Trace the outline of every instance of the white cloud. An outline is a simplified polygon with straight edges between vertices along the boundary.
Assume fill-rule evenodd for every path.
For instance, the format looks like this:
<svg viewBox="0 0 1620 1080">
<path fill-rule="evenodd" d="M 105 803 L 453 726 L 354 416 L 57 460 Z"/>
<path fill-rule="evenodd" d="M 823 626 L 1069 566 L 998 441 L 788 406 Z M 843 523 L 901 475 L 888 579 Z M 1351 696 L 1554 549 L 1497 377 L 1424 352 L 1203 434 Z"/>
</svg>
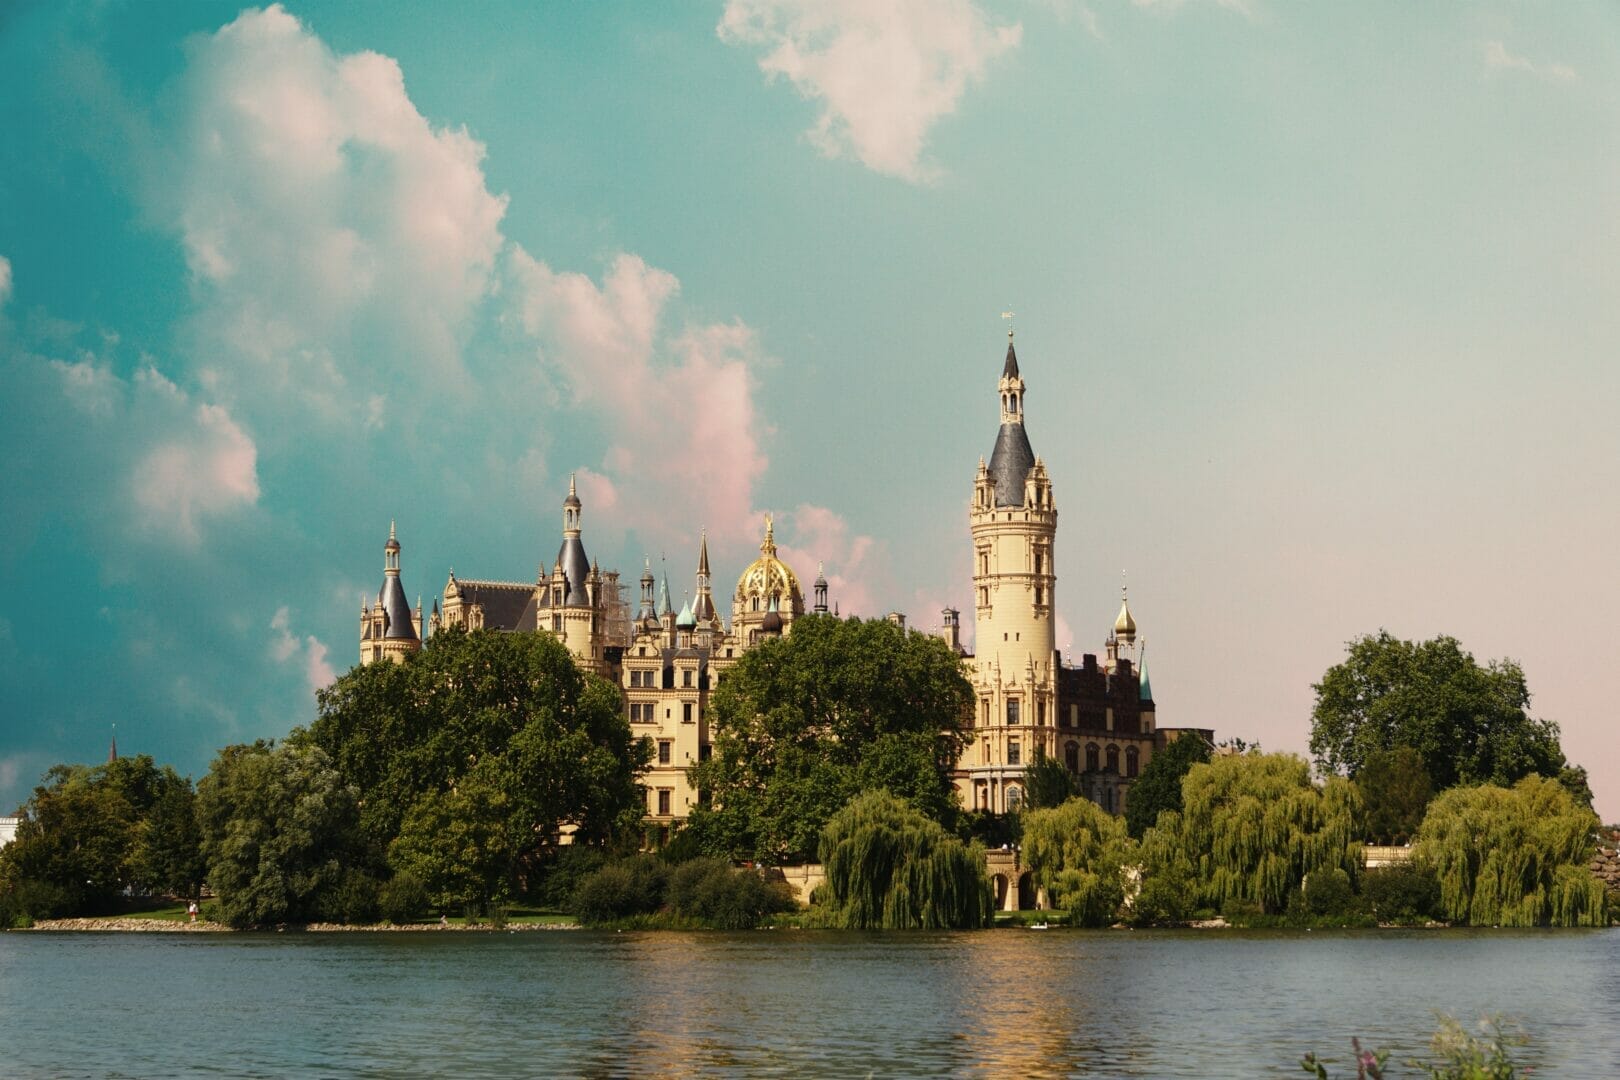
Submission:
<svg viewBox="0 0 1620 1080">
<path fill-rule="evenodd" d="M 289 608 L 285 604 L 276 610 L 268 626 L 275 632 L 270 644 L 271 656 L 279 665 L 294 661 L 301 663 L 306 680 L 311 691 L 323 689 L 334 681 L 336 674 L 327 659 L 328 647 L 313 635 L 307 635 L 301 639 L 291 631 Z"/>
<path fill-rule="evenodd" d="M 592 405 L 600 414 L 610 444 L 599 469 L 581 468 L 578 473 L 589 519 L 623 525 L 631 519 L 612 512 L 622 504 L 629 515 L 643 515 L 655 507 L 679 506 L 692 526 L 706 526 L 719 541 L 737 541 L 752 530 L 752 491 L 766 465 L 754 403 L 750 366 L 760 358 L 755 333 L 739 322 L 688 327 L 672 334 L 661 331 L 665 308 L 680 288 L 676 277 L 626 253 L 614 260 L 600 287 L 584 274 L 555 271 L 517 247 L 510 259 L 519 315 L 524 328 L 541 342 L 542 356 L 560 371 L 576 401 Z"/>
<path fill-rule="evenodd" d="M 1557 81 L 1570 81 L 1578 78 L 1574 69 L 1562 63 L 1550 62 L 1536 63 L 1527 58 L 1510 52 L 1502 41 L 1494 40 L 1483 43 L 1482 55 L 1486 68 L 1491 71 L 1519 71 L 1542 78 Z"/>
<path fill-rule="evenodd" d="M 1022 25 L 994 26 L 971 0 L 898 0 L 879 4 L 861 0 L 729 0 L 716 31 L 723 42 L 765 50 L 758 67 L 770 78 L 786 77 L 802 97 L 819 102 L 822 111 L 807 135 L 826 157 L 851 155 L 876 172 L 916 182 L 932 179 L 939 171 L 923 157 L 928 131 L 939 119 L 954 113 L 969 83 L 982 80 L 989 62 L 1020 44 Z"/>
<path fill-rule="evenodd" d="M 324 407 L 329 416 L 353 413 L 381 422 L 374 394 L 379 354 L 388 356 L 390 383 L 406 375 L 397 368 L 425 365 L 441 375 L 459 373 L 458 341 L 471 310 L 489 291 L 507 199 L 485 189 L 483 146 L 463 129 L 436 129 L 416 110 L 396 61 L 369 51 L 338 56 L 279 5 L 245 12 L 214 34 L 194 42 L 182 94 L 184 120 L 175 155 L 172 213 L 205 305 L 196 326 L 204 346 L 224 357 L 216 377 L 245 391 L 274 390 Z"/>
<path fill-rule="evenodd" d="M 6 256 L 0 256 L 0 306 L 4 306 L 10 299 L 13 287 L 12 268 L 10 261 Z"/>
<path fill-rule="evenodd" d="M 259 495 L 256 446 L 221 405 L 197 404 L 192 414 L 193 426 L 168 433 L 137 462 L 131 476 L 131 491 L 140 524 L 153 533 L 165 534 L 193 548 L 199 544 L 201 521 L 256 503 Z"/>
<path fill-rule="evenodd" d="M 780 533 L 784 538 L 779 547 L 780 556 L 798 574 L 805 589 L 807 603 L 813 601 L 809 591 L 818 567 L 824 565 L 829 588 L 829 606 L 836 604 L 843 616 L 877 617 L 887 612 L 880 606 L 875 579 L 882 577 L 875 564 L 876 543 L 870 536 L 854 534 L 843 516 L 828 508 L 802 503 L 783 517 Z"/>
<path fill-rule="evenodd" d="M 1188 0 L 1132 0 L 1133 5 L 1140 8 L 1172 12 L 1179 10 Z M 1254 14 L 1252 4 L 1247 0 L 1214 0 L 1217 7 L 1242 15 L 1247 18 L 1253 18 Z"/>
</svg>

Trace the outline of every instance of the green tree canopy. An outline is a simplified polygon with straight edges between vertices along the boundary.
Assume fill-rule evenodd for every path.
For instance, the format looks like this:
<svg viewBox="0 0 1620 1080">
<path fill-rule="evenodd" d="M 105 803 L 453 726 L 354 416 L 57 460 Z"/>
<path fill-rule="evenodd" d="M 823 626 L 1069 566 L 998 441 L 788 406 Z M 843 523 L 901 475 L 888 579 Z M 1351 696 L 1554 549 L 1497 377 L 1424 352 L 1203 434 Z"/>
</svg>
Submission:
<svg viewBox="0 0 1620 1080">
<path fill-rule="evenodd" d="M 506 791 L 476 775 L 465 779 L 449 792 L 428 792 L 414 802 L 389 850 L 389 862 L 396 870 L 423 883 L 432 902 L 442 908 L 463 906 L 483 913 L 508 896 L 517 855 L 525 845 L 526 837 L 510 834 L 506 827 L 511 820 Z"/>
<path fill-rule="evenodd" d="M 1412 747 L 1405 745 L 1369 753 L 1354 779 L 1364 802 L 1364 837 L 1372 842 L 1382 844 L 1406 843 L 1418 829 L 1432 795 L 1432 785 L 1421 755 Z"/>
<path fill-rule="evenodd" d="M 1526 776 L 1510 789 L 1493 785 L 1450 789 L 1434 798 L 1417 836 L 1414 855 L 1434 868 L 1439 879 L 1442 909 L 1451 921 L 1482 926 L 1600 926 L 1606 923 L 1604 887 L 1588 869 L 1596 844 L 1597 816 L 1580 805 L 1557 780 Z"/>
<path fill-rule="evenodd" d="M 1029 810 L 1058 807 L 1077 795 L 1078 791 L 1075 778 L 1061 761 L 1046 754 L 1042 748 L 1036 747 L 1032 760 L 1026 769 L 1024 779 L 1024 807 Z"/>
<path fill-rule="evenodd" d="M 1024 819 L 1023 856 L 1038 885 L 1045 888 L 1052 907 L 1068 910 L 1073 924 L 1091 926 L 1110 924 L 1119 916 L 1126 892 L 1126 868 L 1135 862 L 1135 847 L 1122 820 L 1086 799 L 1075 797 L 1056 807 L 1029 811 Z"/>
<path fill-rule="evenodd" d="M 1310 748 L 1322 771 L 1356 776 L 1372 753 L 1402 745 L 1416 748 L 1435 787 L 1442 790 L 1460 783 L 1509 784 L 1530 773 L 1556 777 L 1565 764 L 1555 723 L 1532 718 L 1527 711 L 1530 699 L 1523 670 L 1512 660 L 1494 661 L 1483 667 L 1450 636 L 1419 643 L 1399 640 L 1383 631 L 1349 642 L 1347 660 L 1329 669 L 1317 685 Z"/>
<path fill-rule="evenodd" d="M 1125 814 L 1126 826 L 1131 837 L 1140 839 L 1164 811 L 1180 811 L 1182 807 L 1182 780 L 1195 764 L 1207 762 L 1210 758 L 1210 746 L 1196 732 L 1179 736 L 1153 755 L 1129 790 Z"/>
<path fill-rule="evenodd" d="M 1145 835 L 1142 846 L 1147 874 L 1181 877 L 1206 903 L 1219 908 L 1231 899 L 1257 904 L 1267 913 L 1280 913 L 1305 876 L 1320 869 L 1342 869 L 1353 883 L 1360 875 L 1361 845 L 1355 838 L 1355 822 L 1360 810 L 1360 795 L 1349 781 L 1332 776 L 1320 788 L 1312 783 L 1308 764 L 1296 755 L 1251 753 L 1218 756 L 1208 763 L 1194 766 L 1183 779 L 1183 812 L 1167 814 Z"/>
<path fill-rule="evenodd" d="M 50 897 L 48 909 L 29 914 L 58 915 L 106 911 L 124 889 L 189 891 L 199 879 L 197 837 L 192 815 L 191 783 L 167 766 L 158 767 L 149 755 L 137 755 L 95 766 L 59 765 L 50 769 L 23 808 L 15 841 L 0 851 L 0 888 L 16 888 L 23 882 L 39 883 Z"/>
<path fill-rule="evenodd" d="M 857 795 L 828 821 L 820 839 L 819 853 L 826 875 L 822 917 L 831 926 L 848 929 L 961 929 L 987 926 L 994 915 L 983 847 L 975 843 L 965 844 L 903 799 L 880 790 Z"/>
<path fill-rule="evenodd" d="M 771 864 L 813 860 L 822 828 L 858 792 L 885 788 L 937 822 L 953 823 L 958 806 L 950 777 L 962 744 L 973 693 L 958 657 L 938 638 L 901 629 L 888 622 L 811 616 L 795 620 L 789 636 L 751 648 L 721 680 L 710 705 L 713 757 L 694 766 L 690 774 L 706 804 L 695 809 L 688 824 L 710 854 Z"/>
<path fill-rule="evenodd" d="M 263 740 L 251 745 L 235 745 L 222 749 L 198 786 L 197 803 L 209 883 L 219 896 L 225 921 L 238 927 L 309 921 L 323 917 L 324 906 L 342 885 L 346 870 L 364 862 L 364 846 L 358 830 L 358 791 L 342 779 L 323 749 L 305 743 L 276 746 Z"/>
<path fill-rule="evenodd" d="M 650 758 L 650 742 L 633 738 L 618 689 L 607 681 L 581 673 L 564 646 L 551 635 L 451 629 L 434 635 L 426 646 L 401 664 L 381 663 L 354 668 L 319 695 L 319 715 L 309 729 L 293 736 L 328 752 L 343 780 L 361 792 L 361 828 L 379 856 L 395 841 L 418 802 L 432 795 L 440 803 L 421 812 L 429 818 L 443 812 L 449 793 L 476 772 L 481 793 L 475 808 L 500 818 L 477 826 L 511 846 L 509 864 L 555 841 L 564 826 L 575 826 L 579 841 L 601 840 L 627 819 L 639 819 L 645 803 L 635 779 Z M 406 848 L 414 859 L 424 851 L 414 839 Z M 463 792 L 460 811 L 474 810 Z"/>
</svg>

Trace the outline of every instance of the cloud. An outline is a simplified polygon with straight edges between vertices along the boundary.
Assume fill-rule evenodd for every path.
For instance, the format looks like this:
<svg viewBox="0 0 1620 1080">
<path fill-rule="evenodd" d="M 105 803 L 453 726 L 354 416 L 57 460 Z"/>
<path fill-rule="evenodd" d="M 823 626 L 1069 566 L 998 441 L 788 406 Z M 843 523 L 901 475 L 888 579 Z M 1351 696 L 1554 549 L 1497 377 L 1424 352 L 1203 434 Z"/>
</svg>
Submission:
<svg viewBox="0 0 1620 1080">
<path fill-rule="evenodd" d="M 243 396 L 268 392 L 318 405 L 330 417 L 355 412 L 381 423 L 375 355 L 389 355 L 391 367 L 423 367 L 441 376 L 459 374 L 459 341 L 469 315 L 488 292 L 503 239 L 499 227 L 508 200 L 487 191 L 482 165 L 485 148 L 464 129 L 435 128 L 414 108 L 397 61 L 369 51 L 338 56 L 279 5 L 245 12 L 214 34 L 194 41 L 178 97 L 182 104 L 168 213 L 178 229 L 203 308 L 195 326 L 204 346 L 219 354 L 219 384 Z"/>
<path fill-rule="evenodd" d="M 876 543 L 870 536 L 853 534 L 847 520 L 833 510 L 810 504 L 802 504 L 780 518 L 779 532 L 784 538 L 779 547 L 780 557 L 800 575 L 807 602 L 814 602 L 809 590 L 818 566 L 825 564 L 829 591 L 829 606 L 836 602 L 841 615 L 881 616 L 886 610 L 880 603 L 876 581 L 882 580 L 876 564 Z"/>
<path fill-rule="evenodd" d="M 1517 71 L 1553 81 L 1571 81 L 1576 79 L 1577 75 L 1573 68 L 1561 63 L 1552 62 L 1538 63 L 1510 52 L 1502 41 L 1493 40 L 1483 43 L 1482 55 L 1486 68 L 1490 71 Z"/>
<path fill-rule="evenodd" d="M 0 254 L 0 306 L 4 306 L 10 299 L 13 286 L 11 260 Z"/>
<path fill-rule="evenodd" d="M 301 662 L 310 691 L 317 691 L 331 684 L 337 676 L 327 659 L 328 647 L 313 635 L 307 635 L 301 639 L 290 630 L 289 608 L 285 604 L 276 610 L 268 626 L 275 633 L 270 643 L 270 655 L 279 664 Z"/>
<path fill-rule="evenodd" d="M 137 461 L 130 477 L 130 492 L 135 504 L 137 525 L 151 533 L 169 536 L 192 548 L 200 544 L 202 520 L 255 504 L 259 496 L 256 446 L 221 406 L 203 403 L 190 410 L 191 422 L 165 432 Z M 148 368 L 136 376 L 138 384 L 164 378 Z"/>
<path fill-rule="evenodd" d="M 853 156 L 875 172 L 915 182 L 932 180 L 939 170 L 923 158 L 928 132 L 939 119 L 954 113 L 969 83 L 983 80 L 989 62 L 1020 44 L 1022 25 L 994 26 L 971 0 L 897 0 L 891 3 L 870 3 L 865 0 L 729 0 L 716 31 L 723 42 L 765 50 L 758 63 L 769 79 L 787 78 L 803 98 L 820 103 L 821 113 L 806 136 L 827 158 Z"/>
<path fill-rule="evenodd" d="M 1174 12 L 1183 7 L 1187 0 L 1131 0 L 1134 6 L 1146 9 L 1154 9 L 1166 12 Z M 1250 0 L 1214 0 L 1216 6 L 1251 19 L 1255 16 Z"/>
<path fill-rule="evenodd" d="M 690 527 L 705 526 L 721 542 L 736 542 L 751 534 L 753 488 L 766 467 L 753 395 L 752 367 L 761 360 L 756 334 L 740 322 L 701 325 L 665 332 L 665 309 L 680 289 L 677 278 L 631 254 L 621 254 L 612 263 L 599 286 L 583 273 L 557 271 L 515 246 L 510 267 L 521 326 L 539 342 L 543 360 L 559 372 L 574 400 L 595 407 L 609 444 L 599 468 L 581 467 L 578 472 L 588 516 L 604 511 L 603 520 L 623 526 L 629 520 L 613 510 L 643 515 L 652 507 L 679 506 Z"/>
</svg>

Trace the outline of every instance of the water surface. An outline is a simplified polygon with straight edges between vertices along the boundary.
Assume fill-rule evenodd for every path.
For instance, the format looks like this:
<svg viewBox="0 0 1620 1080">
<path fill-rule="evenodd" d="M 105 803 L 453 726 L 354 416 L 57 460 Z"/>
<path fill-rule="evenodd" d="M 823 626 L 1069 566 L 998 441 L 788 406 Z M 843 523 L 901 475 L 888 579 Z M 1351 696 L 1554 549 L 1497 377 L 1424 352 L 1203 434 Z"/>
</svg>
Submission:
<svg viewBox="0 0 1620 1080">
<path fill-rule="evenodd" d="M 1470 1021 L 1495 1011 L 1517 1017 L 1536 1044 L 1523 1055 L 1549 1076 L 1620 1077 L 1620 930 L 1540 932 L 1484 931 L 1321 933 L 1000 931 L 959 934 L 853 934 L 795 931 L 718 934 L 657 933 L 0 934 L 0 1075 L 175 1076 L 197 1075 L 710 1076 L 1300 1076 L 1296 1062 L 1306 1049 L 1347 1062 L 1352 1033 L 1405 1059 L 1425 1050 L 1437 1009 Z"/>
</svg>

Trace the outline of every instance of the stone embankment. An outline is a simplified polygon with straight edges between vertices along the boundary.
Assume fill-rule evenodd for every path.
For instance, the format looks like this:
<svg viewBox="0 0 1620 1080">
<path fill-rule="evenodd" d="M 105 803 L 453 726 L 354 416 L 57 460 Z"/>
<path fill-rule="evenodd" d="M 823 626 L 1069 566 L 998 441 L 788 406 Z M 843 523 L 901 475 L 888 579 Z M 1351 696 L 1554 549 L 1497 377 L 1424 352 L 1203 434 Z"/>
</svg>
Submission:
<svg viewBox="0 0 1620 1080">
<path fill-rule="evenodd" d="M 1602 881 L 1609 890 L 1620 891 L 1620 829 L 1604 831 L 1600 837 L 1599 847 L 1590 865 L 1591 872 Z"/>
<path fill-rule="evenodd" d="M 35 931 L 163 932 L 231 932 L 231 928 L 223 924 L 201 921 L 194 923 L 173 920 L 113 917 L 97 918 L 73 918 L 38 921 L 30 928 Z M 279 929 L 315 932 L 493 932 L 496 928 L 487 925 L 471 926 L 452 924 L 425 923 L 406 925 L 383 924 L 351 925 L 328 923 L 315 923 L 310 925 L 283 927 Z M 499 929 L 510 932 L 569 930 L 579 929 L 576 925 L 551 923 L 543 924 L 513 922 Z"/>
<path fill-rule="evenodd" d="M 72 918 L 37 921 L 31 929 L 39 931 L 122 931 L 159 932 L 218 932 L 230 929 L 221 924 L 200 921 L 195 923 L 173 920 L 114 917 Z"/>
</svg>

